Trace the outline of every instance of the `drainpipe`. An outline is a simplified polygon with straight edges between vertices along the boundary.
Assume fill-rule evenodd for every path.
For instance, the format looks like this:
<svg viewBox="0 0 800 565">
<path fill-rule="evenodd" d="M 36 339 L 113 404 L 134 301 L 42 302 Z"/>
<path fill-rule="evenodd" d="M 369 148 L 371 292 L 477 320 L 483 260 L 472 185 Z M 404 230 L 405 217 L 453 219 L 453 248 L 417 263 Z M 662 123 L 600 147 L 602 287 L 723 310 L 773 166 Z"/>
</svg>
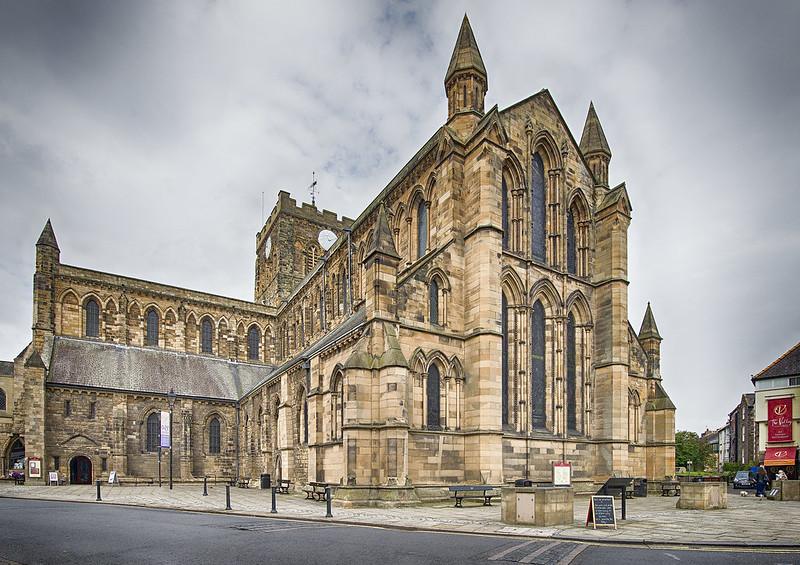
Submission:
<svg viewBox="0 0 800 565">
<path fill-rule="evenodd" d="M 235 474 L 237 481 L 240 475 L 240 441 L 239 437 L 240 429 L 240 404 L 237 400 L 236 405 L 236 413 L 235 422 L 236 428 L 235 441 L 236 461 L 236 465 Z"/>
<path fill-rule="evenodd" d="M 352 277 L 352 243 L 351 245 L 352 232 L 352 228 L 345 228 L 344 230 L 347 235 L 347 284 L 346 310 L 347 314 L 352 313 L 353 298 Z"/>
</svg>

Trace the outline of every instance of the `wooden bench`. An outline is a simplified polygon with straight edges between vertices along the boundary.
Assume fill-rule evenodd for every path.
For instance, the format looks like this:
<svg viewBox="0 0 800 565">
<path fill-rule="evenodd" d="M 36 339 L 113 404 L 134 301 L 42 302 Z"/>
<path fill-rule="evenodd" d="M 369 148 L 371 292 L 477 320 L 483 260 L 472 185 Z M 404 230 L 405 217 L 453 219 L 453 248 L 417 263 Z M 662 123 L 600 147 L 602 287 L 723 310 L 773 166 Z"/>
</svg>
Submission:
<svg viewBox="0 0 800 565">
<path fill-rule="evenodd" d="M 311 499 L 320 501 L 324 501 L 326 496 L 326 489 L 328 486 L 332 486 L 331 484 L 322 482 L 310 482 L 302 489 L 306 494 L 306 499 Z"/>
<path fill-rule="evenodd" d="M 276 487 L 277 492 L 284 494 L 288 494 L 291 487 L 294 483 L 287 479 L 280 479 Z"/>
<path fill-rule="evenodd" d="M 670 481 L 663 481 L 661 485 L 662 496 L 680 496 L 681 486 L 679 481 Z"/>
<path fill-rule="evenodd" d="M 483 499 L 483 506 L 491 506 L 491 499 L 498 496 L 495 486 L 487 485 L 460 485 L 448 487 L 450 491 L 453 492 L 453 497 L 455 501 L 455 507 L 462 508 L 462 503 L 465 498 Z"/>
<path fill-rule="evenodd" d="M 237 484 L 238 488 L 249 488 L 250 483 L 251 479 L 250 477 L 243 477 L 238 479 Z"/>
</svg>

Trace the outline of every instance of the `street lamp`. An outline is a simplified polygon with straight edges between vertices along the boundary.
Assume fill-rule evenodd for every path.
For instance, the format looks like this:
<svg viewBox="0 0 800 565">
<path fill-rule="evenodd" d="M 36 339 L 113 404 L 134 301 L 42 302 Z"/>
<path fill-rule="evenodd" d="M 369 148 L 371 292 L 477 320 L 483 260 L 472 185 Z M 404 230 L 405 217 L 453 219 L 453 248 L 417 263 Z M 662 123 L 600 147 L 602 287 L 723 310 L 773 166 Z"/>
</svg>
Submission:
<svg viewBox="0 0 800 565">
<path fill-rule="evenodd" d="M 170 443 L 169 462 L 169 487 L 171 491 L 173 487 L 173 441 L 172 432 L 173 426 L 172 422 L 173 418 L 173 411 L 176 395 L 172 387 L 167 395 L 170 411 L 169 434 Z"/>
</svg>

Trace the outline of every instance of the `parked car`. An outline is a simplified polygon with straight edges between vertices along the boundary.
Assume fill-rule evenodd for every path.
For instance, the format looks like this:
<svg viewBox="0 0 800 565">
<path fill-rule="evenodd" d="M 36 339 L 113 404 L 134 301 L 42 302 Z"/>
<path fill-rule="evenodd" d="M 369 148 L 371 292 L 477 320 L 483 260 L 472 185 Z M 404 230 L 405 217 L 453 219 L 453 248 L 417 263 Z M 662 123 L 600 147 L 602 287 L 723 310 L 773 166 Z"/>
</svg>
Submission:
<svg viewBox="0 0 800 565">
<path fill-rule="evenodd" d="M 735 476 L 733 480 L 733 489 L 744 488 L 756 488 L 756 480 L 754 476 L 748 471 L 738 471 Z"/>
</svg>

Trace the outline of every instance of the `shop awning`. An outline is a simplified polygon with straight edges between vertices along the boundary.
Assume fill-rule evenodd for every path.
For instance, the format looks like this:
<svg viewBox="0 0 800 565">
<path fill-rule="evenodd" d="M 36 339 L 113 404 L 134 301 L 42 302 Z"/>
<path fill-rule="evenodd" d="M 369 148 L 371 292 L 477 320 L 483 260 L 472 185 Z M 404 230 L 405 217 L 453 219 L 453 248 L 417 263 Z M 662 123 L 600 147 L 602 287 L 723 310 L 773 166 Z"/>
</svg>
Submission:
<svg viewBox="0 0 800 565">
<path fill-rule="evenodd" d="M 787 465 L 785 466 L 795 465 L 796 449 L 795 445 L 790 447 L 771 447 L 766 449 L 764 460 L 764 466 L 772 466 Z"/>
</svg>

